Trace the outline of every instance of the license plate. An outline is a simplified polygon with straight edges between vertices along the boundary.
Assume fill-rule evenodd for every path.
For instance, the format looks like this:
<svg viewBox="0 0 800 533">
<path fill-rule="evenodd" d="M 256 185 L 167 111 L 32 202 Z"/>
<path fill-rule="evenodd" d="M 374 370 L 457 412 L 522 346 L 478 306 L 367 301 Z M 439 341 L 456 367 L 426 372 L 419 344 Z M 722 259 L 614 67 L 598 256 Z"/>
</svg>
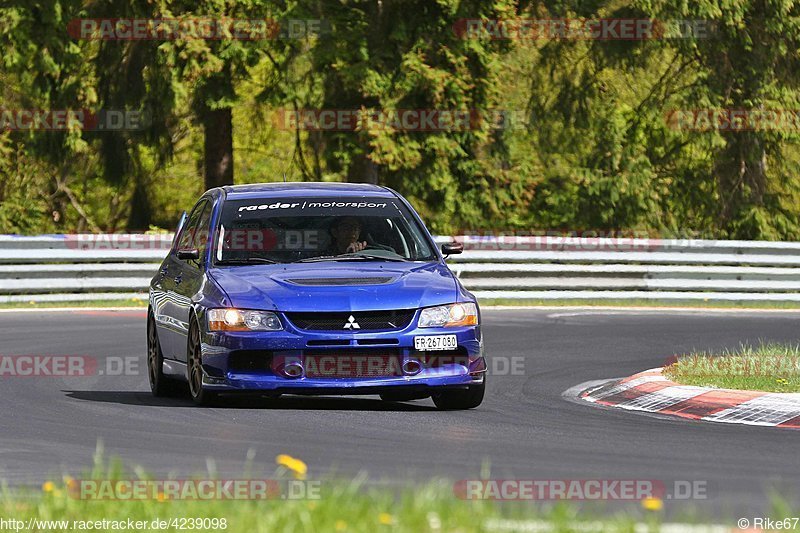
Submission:
<svg viewBox="0 0 800 533">
<path fill-rule="evenodd" d="M 457 339 L 456 335 L 436 335 L 432 336 L 415 336 L 414 339 L 415 349 L 421 351 L 434 351 L 451 350 L 457 348 Z"/>
</svg>

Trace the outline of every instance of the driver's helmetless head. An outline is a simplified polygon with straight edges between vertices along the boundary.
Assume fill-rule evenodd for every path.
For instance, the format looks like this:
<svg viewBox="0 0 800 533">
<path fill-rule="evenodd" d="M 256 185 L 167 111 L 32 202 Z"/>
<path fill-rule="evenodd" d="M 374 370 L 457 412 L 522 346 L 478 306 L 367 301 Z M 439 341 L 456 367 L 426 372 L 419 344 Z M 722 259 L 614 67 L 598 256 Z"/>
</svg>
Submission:
<svg viewBox="0 0 800 533">
<path fill-rule="evenodd" d="M 331 227 L 331 233 L 337 243 L 343 244 L 346 243 L 351 243 L 357 240 L 361 232 L 361 224 L 358 218 L 348 216 L 335 220 Z"/>
</svg>

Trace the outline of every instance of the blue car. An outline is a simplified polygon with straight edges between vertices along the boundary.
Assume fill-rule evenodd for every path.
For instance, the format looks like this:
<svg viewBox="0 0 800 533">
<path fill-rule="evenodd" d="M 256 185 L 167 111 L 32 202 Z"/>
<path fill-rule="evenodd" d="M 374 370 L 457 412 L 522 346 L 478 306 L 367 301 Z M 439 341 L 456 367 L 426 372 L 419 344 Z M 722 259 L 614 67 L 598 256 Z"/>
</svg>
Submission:
<svg viewBox="0 0 800 533">
<path fill-rule="evenodd" d="M 445 264 L 444 256 L 462 252 L 461 243 L 444 243 L 440 251 L 417 213 L 405 199 L 389 188 L 365 184 L 315 183 L 275 183 L 219 187 L 206 192 L 181 220 L 171 248 L 150 286 L 147 325 L 149 382 L 154 396 L 168 395 L 187 385 L 193 401 L 206 406 L 236 393 L 275 397 L 285 394 L 314 395 L 379 395 L 385 401 L 406 401 L 431 397 L 439 409 L 470 409 L 483 402 L 487 366 L 484 357 L 478 303 Z"/>
</svg>

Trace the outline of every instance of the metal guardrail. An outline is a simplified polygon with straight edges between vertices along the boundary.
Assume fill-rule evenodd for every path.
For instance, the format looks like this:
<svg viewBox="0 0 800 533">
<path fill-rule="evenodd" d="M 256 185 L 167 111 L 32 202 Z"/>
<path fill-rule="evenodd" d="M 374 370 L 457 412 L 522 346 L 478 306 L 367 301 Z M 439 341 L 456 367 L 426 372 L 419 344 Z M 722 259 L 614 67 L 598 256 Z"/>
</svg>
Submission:
<svg viewBox="0 0 800 533">
<path fill-rule="evenodd" d="M 497 237 L 463 236 L 435 238 L 439 243 L 457 240 L 465 244 L 465 253 L 449 257 L 448 262 L 465 286 L 482 299 L 540 300 L 605 299 L 770 301 L 800 301 L 800 243 L 792 242 L 530 237 Z M 147 287 L 171 241 L 172 235 L 116 235 L 50 235 L 30 237 L 0 235 L 0 302 L 59 301 L 145 299 Z"/>
</svg>

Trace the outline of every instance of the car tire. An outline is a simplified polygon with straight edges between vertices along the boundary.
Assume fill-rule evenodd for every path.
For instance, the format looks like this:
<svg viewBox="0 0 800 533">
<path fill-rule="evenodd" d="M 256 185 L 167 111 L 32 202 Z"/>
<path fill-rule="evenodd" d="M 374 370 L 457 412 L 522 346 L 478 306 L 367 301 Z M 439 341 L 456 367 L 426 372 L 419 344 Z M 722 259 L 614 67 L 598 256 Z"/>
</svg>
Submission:
<svg viewBox="0 0 800 533">
<path fill-rule="evenodd" d="M 192 399 L 198 406 L 210 406 L 215 404 L 219 398 L 216 393 L 205 388 L 203 384 L 202 356 L 199 329 L 193 316 L 190 324 L 187 346 L 187 377 L 189 384 L 189 391 Z"/>
<path fill-rule="evenodd" d="M 460 410 L 471 409 L 477 407 L 482 403 L 485 392 L 485 376 L 483 383 L 476 385 L 472 385 L 465 389 L 443 391 L 432 396 L 433 401 L 437 408 L 441 410 Z"/>
<path fill-rule="evenodd" d="M 148 313 L 147 330 L 147 360 L 148 378 L 152 394 L 156 397 L 174 396 L 181 393 L 183 388 L 180 382 L 170 378 L 163 373 L 163 354 L 161 349 L 155 322 L 152 312 Z"/>
</svg>

